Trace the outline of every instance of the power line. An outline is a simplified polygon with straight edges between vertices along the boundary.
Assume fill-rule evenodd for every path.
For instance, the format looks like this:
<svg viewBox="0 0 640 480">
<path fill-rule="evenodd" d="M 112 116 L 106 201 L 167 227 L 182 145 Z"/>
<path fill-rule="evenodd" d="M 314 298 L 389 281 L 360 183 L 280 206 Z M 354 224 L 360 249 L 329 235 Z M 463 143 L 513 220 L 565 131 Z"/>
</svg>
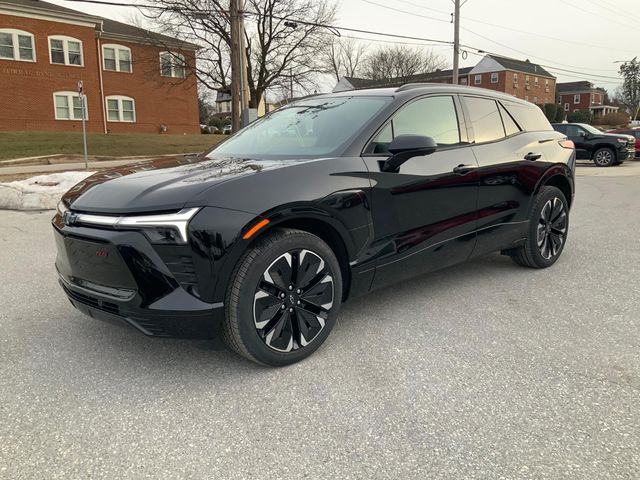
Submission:
<svg viewBox="0 0 640 480">
<path fill-rule="evenodd" d="M 615 49 L 621 52 L 625 52 L 636 53 L 636 50 L 626 50 L 611 46 L 592 44 L 578 41 L 540 34 L 536 32 L 531 32 L 526 30 L 518 29 L 469 17 L 465 16 L 465 20 L 501 29 L 518 33 L 524 35 L 533 36 L 537 38 L 545 38 L 551 40 L 558 41 L 605 50 L 609 51 Z M 405 0 L 397 0 L 403 3 L 419 8 L 444 14 L 449 15 L 449 13 L 442 10 L 435 9 Z M 596 71 L 597 69 L 589 69 Z"/>
<path fill-rule="evenodd" d="M 569 2 L 566 0 L 560 0 L 560 2 L 577 10 L 588 14 L 593 15 L 599 18 L 603 17 L 610 21 L 629 28 L 636 28 L 636 25 L 634 25 L 622 22 L 619 21 L 610 17 L 604 17 L 604 15 L 600 13 L 585 9 L 584 6 L 578 6 Z"/>
<path fill-rule="evenodd" d="M 462 28 L 467 32 L 472 34 L 503 47 L 518 53 L 534 58 L 538 58 L 552 63 L 556 63 L 556 62 L 542 57 L 538 57 L 514 48 L 496 41 L 490 38 L 472 31 L 468 29 Z M 568 70 L 563 69 L 559 67 L 545 65 L 539 64 L 546 68 L 551 68 L 562 71 L 566 71 L 571 73 L 575 73 L 584 74 L 583 72 L 579 72 Z M 604 79 L 619 80 L 619 78 L 596 74 L 585 74 L 594 77 L 599 77 Z M 462 45 L 468 48 L 475 48 L 466 45 Z M 495 55 L 502 56 L 499 54 L 491 53 Z M 572 67 L 575 68 L 582 68 L 580 67 Z"/>
<path fill-rule="evenodd" d="M 332 25 L 293 19 L 290 17 L 284 17 L 276 15 L 268 15 L 272 18 L 280 20 L 288 20 L 299 24 L 326 28 L 332 31 L 343 31 L 408 40 L 414 40 L 424 42 L 429 42 L 441 45 L 453 45 L 454 42 L 423 37 L 404 35 L 360 29 Z M 110 4 L 110 5 L 140 8 L 146 8 L 146 5 L 118 3 L 105 0 L 65 0 L 83 3 L 87 3 Z M 619 77 L 612 77 L 600 75 L 588 74 L 584 73 L 541 64 L 540 66 L 559 71 L 578 74 L 591 77 L 619 81 Z M 531 55 L 495 41 L 468 29 L 463 29 L 472 34 L 506 48 L 525 55 L 530 56 Z M 461 47 L 498 56 L 504 56 L 500 54 L 491 52 L 474 46 L 461 44 Z M 261 16 L 258 12 L 244 11 L 246 15 Z M 206 13 L 203 10 L 198 12 Z M 156 6 L 153 8 L 160 8 Z"/>
</svg>

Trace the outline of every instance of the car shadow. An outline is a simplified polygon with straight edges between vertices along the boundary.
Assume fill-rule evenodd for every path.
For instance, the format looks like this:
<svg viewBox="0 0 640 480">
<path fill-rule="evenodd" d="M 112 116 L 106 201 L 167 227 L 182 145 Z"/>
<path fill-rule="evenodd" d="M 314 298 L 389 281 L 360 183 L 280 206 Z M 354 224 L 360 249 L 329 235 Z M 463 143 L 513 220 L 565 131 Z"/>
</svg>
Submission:
<svg viewBox="0 0 640 480">
<path fill-rule="evenodd" d="M 152 372 L 174 370 L 190 375 L 201 373 L 212 374 L 223 374 L 233 370 L 246 373 L 263 371 L 266 367 L 251 362 L 229 350 L 219 337 L 211 340 L 160 338 L 147 337 L 124 322 L 91 319 L 74 310 L 72 313 L 74 343 L 80 357 L 87 355 L 100 357 L 104 364 L 125 362 L 143 371 Z M 369 327 L 360 318 L 364 315 L 372 315 L 381 308 L 399 302 L 409 302 L 416 294 L 423 298 L 445 294 L 466 285 L 506 271 L 522 270 L 507 257 L 495 254 L 420 276 L 348 301 L 343 305 L 338 322 L 341 330 L 346 329 L 357 336 Z"/>
</svg>

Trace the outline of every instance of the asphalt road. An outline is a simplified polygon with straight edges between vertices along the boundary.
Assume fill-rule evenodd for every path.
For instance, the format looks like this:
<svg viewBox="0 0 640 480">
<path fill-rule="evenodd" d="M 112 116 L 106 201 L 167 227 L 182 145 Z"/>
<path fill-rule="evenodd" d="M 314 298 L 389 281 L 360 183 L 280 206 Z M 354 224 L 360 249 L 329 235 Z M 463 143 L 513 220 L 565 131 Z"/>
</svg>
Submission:
<svg viewBox="0 0 640 480">
<path fill-rule="evenodd" d="M 67 479 L 183 478 L 214 479 L 414 479 L 523 479 L 556 478 L 577 479 L 640 478 L 640 178 L 624 165 L 617 176 L 590 176 L 588 167 L 581 167 L 567 248 L 557 265 L 543 272 L 524 269 L 497 255 L 425 276 L 345 305 L 339 323 L 324 346 L 308 360 L 288 368 L 272 369 L 255 366 L 212 342 L 149 339 L 130 329 L 86 318 L 73 309 L 56 283 L 53 267 L 54 251 L 48 213 L 0 212 L 0 478 Z"/>
</svg>

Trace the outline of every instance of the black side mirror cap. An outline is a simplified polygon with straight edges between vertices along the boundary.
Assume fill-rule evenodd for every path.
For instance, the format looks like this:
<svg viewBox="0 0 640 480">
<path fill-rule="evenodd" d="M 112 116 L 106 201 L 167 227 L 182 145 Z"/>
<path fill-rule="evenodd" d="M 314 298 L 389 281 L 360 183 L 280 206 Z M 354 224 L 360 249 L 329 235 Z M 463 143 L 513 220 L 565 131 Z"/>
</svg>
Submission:
<svg viewBox="0 0 640 480">
<path fill-rule="evenodd" d="M 437 144 L 432 137 L 417 135 L 399 135 L 392 140 L 388 147 L 388 151 L 393 155 L 382 164 L 382 171 L 387 172 L 397 172 L 402 164 L 411 158 L 418 156 L 430 155 L 437 150 Z"/>
</svg>

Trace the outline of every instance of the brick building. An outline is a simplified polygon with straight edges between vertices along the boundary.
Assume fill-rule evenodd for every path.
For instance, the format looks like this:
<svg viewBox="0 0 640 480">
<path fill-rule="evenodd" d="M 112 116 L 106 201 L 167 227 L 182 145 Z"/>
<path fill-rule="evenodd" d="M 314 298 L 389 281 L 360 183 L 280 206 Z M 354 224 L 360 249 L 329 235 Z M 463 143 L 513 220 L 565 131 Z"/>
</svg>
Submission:
<svg viewBox="0 0 640 480">
<path fill-rule="evenodd" d="M 576 81 L 578 82 L 558 83 L 558 94 L 560 99 L 560 103 L 566 112 L 574 112 L 582 110 L 590 110 L 596 119 L 609 113 L 613 113 L 618 112 L 619 107 L 607 105 L 605 104 L 606 96 L 606 91 L 601 88 L 596 88 L 591 82 L 585 81 Z"/>
<path fill-rule="evenodd" d="M 542 67 L 528 60 L 524 61 L 495 55 L 486 55 L 469 73 L 469 85 L 500 91 L 535 104 L 542 104 L 555 103 L 556 89 L 556 78 Z"/>
<path fill-rule="evenodd" d="M 476 66 L 459 69 L 459 84 L 474 86 L 500 91 L 531 102 L 536 104 L 555 103 L 556 95 L 556 78 L 542 67 L 527 60 L 523 61 L 494 55 L 486 55 Z M 439 70 L 434 72 L 380 81 L 350 77 L 344 77 L 340 79 L 333 92 L 357 89 L 379 87 L 393 87 L 408 83 L 432 82 L 437 83 L 452 83 L 452 70 Z"/>
<path fill-rule="evenodd" d="M 87 129 L 91 132 L 116 132 L 156 133 L 162 131 L 179 134 L 199 132 L 198 102 L 195 76 L 189 74 L 187 66 L 195 61 L 196 46 L 115 21 L 83 13 L 41 1 L 29 0 L 8 0 L 0 3 L 0 131 L 80 131 L 82 116 L 82 104 L 78 91 L 78 82 L 83 81 L 86 103 Z"/>
</svg>

